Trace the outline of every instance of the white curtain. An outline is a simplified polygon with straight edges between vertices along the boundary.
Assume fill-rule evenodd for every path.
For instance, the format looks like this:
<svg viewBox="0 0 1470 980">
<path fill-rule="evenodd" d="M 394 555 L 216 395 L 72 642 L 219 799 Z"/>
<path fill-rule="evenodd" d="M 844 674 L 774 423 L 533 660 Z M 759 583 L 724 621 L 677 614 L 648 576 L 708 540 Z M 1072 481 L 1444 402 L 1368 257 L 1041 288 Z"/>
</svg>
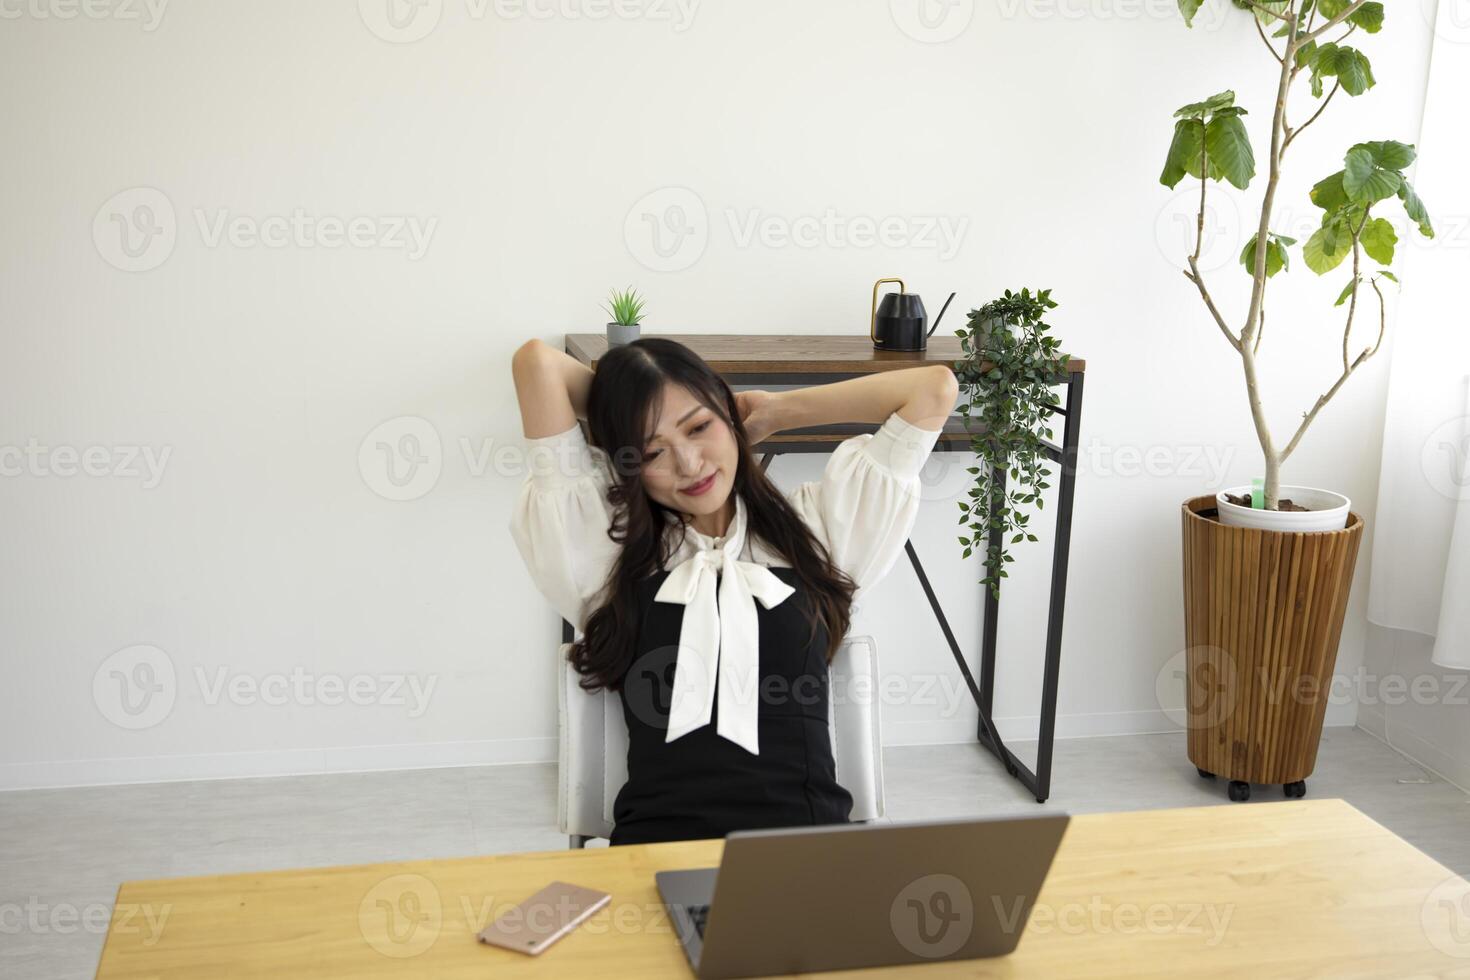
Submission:
<svg viewBox="0 0 1470 980">
<path fill-rule="evenodd" d="M 1401 224 L 1398 269 L 1404 282 L 1395 324 L 1369 595 L 1369 619 L 1380 625 L 1435 637 L 1432 662 L 1443 667 L 1470 669 L 1470 311 L 1470 129 L 1466 125 L 1470 88 L 1470 49 L 1454 16 L 1455 1 L 1440 0 L 1418 161 L 1411 177 L 1435 224 L 1437 238 L 1426 242 L 1406 220 Z"/>
</svg>

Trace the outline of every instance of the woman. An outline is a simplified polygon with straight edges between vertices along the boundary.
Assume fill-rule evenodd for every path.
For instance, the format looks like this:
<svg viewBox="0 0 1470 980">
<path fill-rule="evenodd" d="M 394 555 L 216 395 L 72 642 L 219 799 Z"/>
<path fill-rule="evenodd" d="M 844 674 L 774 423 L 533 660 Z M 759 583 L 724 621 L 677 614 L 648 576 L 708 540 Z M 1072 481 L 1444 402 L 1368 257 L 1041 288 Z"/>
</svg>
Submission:
<svg viewBox="0 0 1470 980">
<path fill-rule="evenodd" d="M 529 341 L 513 357 L 513 372 L 529 454 L 529 470 L 511 518 L 511 533 L 539 591 L 583 634 L 569 652 L 584 689 L 619 690 L 629 731 L 628 780 L 615 800 L 611 845 L 725 836 L 730 830 L 848 822 L 853 798 L 836 780 L 828 723 L 828 666 L 848 628 L 853 594 L 883 577 L 901 553 L 920 505 L 919 471 L 955 404 L 958 388 L 953 372 L 943 364 L 903 369 L 787 392 L 748 391 L 737 394 L 691 350 L 667 338 L 645 338 L 611 349 L 594 371 L 540 341 Z M 775 432 L 844 421 L 882 423 L 877 432 L 849 437 L 829 456 L 821 478 L 785 494 L 768 479 L 751 449 Z M 587 418 L 591 446 L 576 421 Z"/>
</svg>

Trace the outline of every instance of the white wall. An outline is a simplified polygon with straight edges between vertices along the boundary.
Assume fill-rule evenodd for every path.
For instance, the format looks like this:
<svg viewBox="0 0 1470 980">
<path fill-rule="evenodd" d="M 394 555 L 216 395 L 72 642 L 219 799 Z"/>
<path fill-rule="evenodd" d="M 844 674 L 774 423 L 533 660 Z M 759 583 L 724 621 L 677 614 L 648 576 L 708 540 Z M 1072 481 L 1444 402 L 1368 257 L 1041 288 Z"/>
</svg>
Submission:
<svg viewBox="0 0 1470 980">
<path fill-rule="evenodd" d="M 1004 287 L 1052 286 L 1057 330 L 1089 366 L 1059 720 L 1061 735 L 1168 729 L 1154 677 L 1182 645 L 1178 509 L 1184 499 L 1260 471 L 1236 365 L 1178 270 L 1186 249 L 1171 192 L 1156 183 L 1176 106 L 1234 86 L 1263 156 L 1273 74 L 1248 19 L 1226 6 L 1205 9 L 1191 33 L 1162 0 L 1022 0 L 957 6 L 930 30 L 900 1 L 631 3 L 632 20 L 566 4 L 430 0 L 420 40 L 398 43 L 379 3 L 171 2 L 158 17 L 72 16 L 65 0 L 0 3 L 5 174 L 0 186 L 0 446 L 32 451 L 0 484 L 0 642 L 7 682 L 0 690 L 0 787 L 555 758 L 552 656 L 560 625 L 524 575 L 505 527 L 521 441 L 507 358 L 524 339 L 601 330 L 606 289 L 633 282 L 650 297 L 649 331 L 864 332 L 872 280 L 900 274 L 932 304 L 960 290 L 943 330 Z M 1412 4 L 1392 10 L 1388 34 L 1366 40 L 1380 84 L 1356 103 L 1341 97 L 1293 152 L 1282 194 L 1291 235 L 1314 216 L 1304 194 L 1359 139 L 1416 138 L 1430 28 Z M 959 680 L 913 575 L 901 565 L 858 615 L 893 672 L 942 678 L 938 702 L 886 708 L 889 742 L 963 741 L 974 731 L 974 712 L 944 710 Z M 1271 415 L 1282 432 L 1335 376 L 1338 276 L 1320 282 L 1302 267 L 1272 301 L 1265 376 Z M 1354 379 L 1291 462 L 1290 479 L 1341 489 L 1372 514 L 1385 357 Z M 997 715 L 1010 739 L 1035 731 L 1049 538 L 1021 552 L 1004 616 Z M 959 561 L 957 515 L 967 458 L 936 461 L 915 540 L 960 637 L 978 651 L 981 566 Z M 1233 260 L 1260 183 L 1212 220 L 1221 243 L 1205 255 L 1223 306 L 1238 315 L 1247 281 Z M 663 270 L 638 216 L 692 200 L 708 223 Z M 267 705 L 247 687 L 297 672 L 364 685 L 365 704 L 321 705 L 310 687 Z M 241 235 L 299 211 L 313 220 L 365 218 L 358 246 L 305 230 L 270 248 Z M 784 225 L 830 213 L 847 230 L 816 248 L 740 237 L 752 215 Z M 377 443 L 414 450 L 429 462 L 397 500 Z M 893 217 L 918 239 L 909 247 L 863 244 L 846 222 Z M 1356 589 L 1338 669 L 1362 663 L 1364 590 Z M 112 215 L 151 225 L 165 232 L 131 258 Z M 920 235 L 930 217 L 964 229 L 951 255 Z M 816 478 L 820 459 L 775 462 L 781 483 Z M 161 479 L 130 475 L 127 446 L 163 460 Z M 97 446 L 88 475 L 62 476 L 67 452 Z M 405 676 L 427 689 L 423 711 L 392 689 Z M 1126 455 L 1161 451 L 1151 476 Z M 400 248 L 399 218 L 427 240 Z M 1328 723 L 1352 723 L 1348 703 L 1333 706 Z M 213 697 L 220 677 L 246 687 Z M 242 230 L 214 237 L 222 216 Z"/>
</svg>

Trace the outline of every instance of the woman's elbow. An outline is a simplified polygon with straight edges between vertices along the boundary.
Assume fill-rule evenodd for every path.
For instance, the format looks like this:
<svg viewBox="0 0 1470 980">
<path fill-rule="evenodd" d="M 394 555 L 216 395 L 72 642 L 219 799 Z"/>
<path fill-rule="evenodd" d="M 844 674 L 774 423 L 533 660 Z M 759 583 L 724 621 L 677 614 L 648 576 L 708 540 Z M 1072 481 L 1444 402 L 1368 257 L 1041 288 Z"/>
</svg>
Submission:
<svg viewBox="0 0 1470 980">
<path fill-rule="evenodd" d="M 538 339 L 533 339 L 518 347 L 512 357 L 512 373 L 518 392 L 533 393 L 544 390 L 547 383 L 564 384 L 558 376 L 558 356 L 565 357 L 553 347 Z"/>
<path fill-rule="evenodd" d="M 936 378 L 934 385 L 936 398 L 946 411 L 952 410 L 958 399 L 959 393 L 959 384 L 955 373 L 948 365 L 940 364 L 931 366 Z"/>
<path fill-rule="evenodd" d="M 936 427 L 944 422 L 952 414 L 959 395 L 959 383 L 953 371 L 948 365 L 939 364 L 922 368 L 926 375 L 917 397 L 918 409 L 926 419 L 934 420 Z"/>
<path fill-rule="evenodd" d="M 545 361 L 547 354 L 553 349 L 538 338 L 532 338 L 517 348 L 512 357 L 512 368 L 518 371 L 531 368 Z"/>
</svg>

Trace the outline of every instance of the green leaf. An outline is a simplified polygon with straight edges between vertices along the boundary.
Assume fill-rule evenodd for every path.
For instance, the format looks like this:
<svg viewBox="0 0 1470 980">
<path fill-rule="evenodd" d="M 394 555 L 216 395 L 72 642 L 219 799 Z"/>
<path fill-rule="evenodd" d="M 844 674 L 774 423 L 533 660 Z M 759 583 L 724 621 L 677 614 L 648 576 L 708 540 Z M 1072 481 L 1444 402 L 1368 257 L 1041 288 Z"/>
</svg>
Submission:
<svg viewBox="0 0 1470 980">
<path fill-rule="evenodd" d="M 1332 239 L 1328 238 L 1328 229 L 1324 227 L 1309 237 L 1303 248 L 1303 258 L 1309 268 L 1319 275 L 1325 274 L 1338 266 L 1351 250 L 1351 238 L 1346 235 L 1339 235 Z"/>
<path fill-rule="evenodd" d="M 1271 14 L 1281 15 L 1285 13 L 1291 5 L 1289 0 L 1256 0 L 1256 4 L 1247 4 L 1248 9 L 1252 10 L 1256 17 L 1262 24 L 1267 25 L 1279 22 L 1280 18 Z"/>
<path fill-rule="evenodd" d="M 1320 80 L 1325 77 L 1337 77 L 1347 94 L 1355 96 L 1361 94 L 1376 83 L 1368 60 L 1358 49 L 1329 42 L 1325 42 L 1315 47 L 1308 57 L 1313 71 L 1313 94 L 1320 96 Z"/>
<path fill-rule="evenodd" d="M 1187 27 L 1192 27 L 1192 22 L 1193 18 L 1202 4 L 1202 0 L 1178 0 L 1178 5 Z"/>
<path fill-rule="evenodd" d="M 1369 147 L 1358 145 L 1348 151 L 1343 179 L 1343 188 L 1349 199 L 1360 204 L 1370 204 L 1396 194 L 1402 183 L 1402 177 L 1395 171 L 1385 169 L 1377 164 Z"/>
<path fill-rule="evenodd" d="M 1328 211 L 1335 210 L 1349 202 L 1343 186 L 1344 171 L 1340 171 L 1314 184 L 1309 194 L 1310 198 L 1315 205 Z"/>
<path fill-rule="evenodd" d="M 1268 267 L 1268 279 L 1273 273 L 1269 271 L 1273 265 L 1279 261 L 1279 268 L 1283 270 L 1289 269 L 1289 254 L 1284 246 L 1291 240 L 1278 238 L 1272 238 L 1268 243 L 1267 263 Z"/>
<path fill-rule="evenodd" d="M 1246 189 L 1255 171 L 1254 159 L 1247 132 L 1241 119 L 1235 115 L 1217 115 L 1207 123 L 1205 133 L 1205 144 L 1208 157 L 1217 164 L 1223 177 L 1239 189 Z"/>
<path fill-rule="evenodd" d="M 1266 274 L 1268 279 L 1289 266 L 1289 260 L 1285 245 L 1294 244 L 1295 240 L 1284 236 L 1269 235 L 1266 253 Z M 1255 275 L 1257 235 L 1253 235 L 1240 255 L 1240 262 L 1248 274 Z"/>
<path fill-rule="evenodd" d="M 1179 119 L 1175 125 L 1174 135 L 1167 153 L 1166 162 L 1159 179 L 1166 186 L 1172 188 L 1188 173 L 1198 177 L 1204 126 L 1198 119 Z"/>
<path fill-rule="evenodd" d="M 1366 225 L 1360 235 L 1360 241 L 1365 252 L 1376 261 L 1383 265 L 1392 264 L 1397 237 L 1396 233 L 1390 222 L 1383 218 L 1374 218 Z"/>
<path fill-rule="evenodd" d="M 1348 7 L 1351 0 L 1320 0 L 1317 4 L 1317 9 L 1323 16 L 1329 20 L 1336 16 Z"/>
<path fill-rule="evenodd" d="M 1210 97 L 1204 101 L 1187 104 L 1174 112 L 1175 117 L 1192 118 L 1201 118 L 1233 106 L 1235 97 L 1233 90 L 1225 90 Z M 1240 109 L 1241 114 L 1246 110 Z"/>
<path fill-rule="evenodd" d="M 1382 278 L 1386 278 L 1396 283 L 1396 284 L 1400 282 L 1397 276 L 1391 272 L 1386 270 L 1380 270 L 1378 276 Z"/>
<path fill-rule="evenodd" d="M 1352 96 L 1360 95 L 1376 84 L 1369 59 L 1356 49 L 1343 47 L 1339 49 L 1337 63 L 1337 75 L 1345 92 Z"/>
<path fill-rule="evenodd" d="M 1364 4 L 1347 18 L 1347 22 L 1356 25 L 1369 34 L 1376 33 L 1381 29 L 1384 19 L 1384 8 L 1382 3 L 1373 0 Z"/>
<path fill-rule="evenodd" d="M 1333 306 L 1341 306 L 1353 292 L 1361 278 L 1362 277 L 1354 276 L 1350 280 L 1337 299 Z"/>
<path fill-rule="evenodd" d="M 1414 145 L 1391 141 L 1374 141 L 1360 143 L 1349 149 L 1366 149 L 1371 154 L 1374 164 L 1385 169 L 1401 170 L 1412 164 L 1417 155 Z"/>
<path fill-rule="evenodd" d="M 1416 222 L 1421 234 L 1430 238 L 1434 238 L 1434 232 L 1425 206 L 1407 180 L 1402 179 L 1397 194 L 1403 204 L 1405 210 L 1410 219 Z"/>
</svg>

